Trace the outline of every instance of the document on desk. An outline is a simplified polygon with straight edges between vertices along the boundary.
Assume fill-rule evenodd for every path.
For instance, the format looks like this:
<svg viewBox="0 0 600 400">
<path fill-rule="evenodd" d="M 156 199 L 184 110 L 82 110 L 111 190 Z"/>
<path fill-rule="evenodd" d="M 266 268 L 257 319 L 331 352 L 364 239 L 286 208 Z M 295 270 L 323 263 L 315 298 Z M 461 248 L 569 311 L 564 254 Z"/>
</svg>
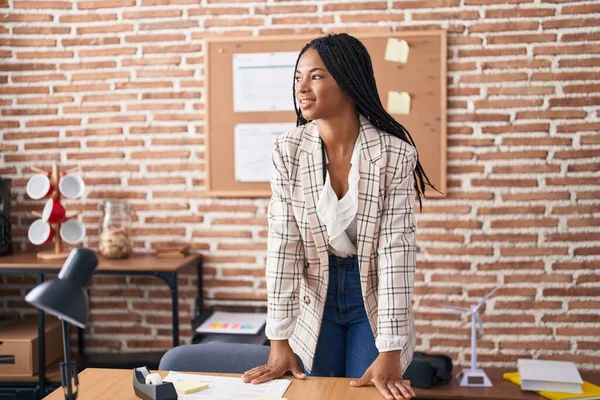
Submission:
<svg viewBox="0 0 600 400">
<path fill-rule="evenodd" d="M 224 377 L 208 375 L 202 375 L 188 374 L 171 371 L 163 380 L 163 382 L 170 382 L 187 381 L 209 383 L 208 389 L 186 395 L 178 394 L 178 400 L 256 400 L 257 397 L 261 396 L 278 398 L 282 397 L 292 381 L 284 379 L 278 379 L 256 385 L 249 383 L 245 383 L 238 377 Z"/>
</svg>

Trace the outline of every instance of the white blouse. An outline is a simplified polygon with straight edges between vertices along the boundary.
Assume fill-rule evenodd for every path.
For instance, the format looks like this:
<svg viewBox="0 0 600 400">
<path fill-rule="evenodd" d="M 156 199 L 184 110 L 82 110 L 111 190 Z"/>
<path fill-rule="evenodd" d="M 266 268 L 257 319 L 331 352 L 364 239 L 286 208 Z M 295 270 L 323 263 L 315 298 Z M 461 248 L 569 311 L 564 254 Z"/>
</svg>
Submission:
<svg viewBox="0 0 600 400">
<path fill-rule="evenodd" d="M 329 173 L 327 172 L 325 182 L 316 207 L 317 214 L 320 220 L 325 224 L 329 239 L 329 250 L 339 257 L 349 257 L 357 254 L 357 226 L 358 194 L 360 150 L 360 135 L 356 141 L 351 159 L 351 166 L 348 178 L 349 189 L 343 197 L 339 200 L 332 186 Z M 289 339 L 293 334 L 298 317 L 286 318 L 273 318 L 267 317 L 265 332 L 268 340 L 282 340 Z M 401 350 L 405 343 L 405 336 L 398 336 L 378 335 L 376 339 L 376 346 L 380 352 L 385 351 Z M 328 159 L 326 155 L 326 164 L 328 164 Z"/>
</svg>

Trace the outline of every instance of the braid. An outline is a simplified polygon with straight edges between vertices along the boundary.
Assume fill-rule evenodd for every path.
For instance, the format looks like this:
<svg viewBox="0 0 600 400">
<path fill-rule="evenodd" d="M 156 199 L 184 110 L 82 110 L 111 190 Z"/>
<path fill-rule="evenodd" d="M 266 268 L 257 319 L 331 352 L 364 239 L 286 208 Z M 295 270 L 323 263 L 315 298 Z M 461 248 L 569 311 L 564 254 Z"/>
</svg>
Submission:
<svg viewBox="0 0 600 400">
<path fill-rule="evenodd" d="M 408 131 L 387 112 L 382 104 L 378 93 L 371 59 L 365 46 L 357 39 L 345 33 L 340 33 L 314 39 L 302 49 L 296 62 L 296 70 L 301 56 L 308 48 L 315 48 L 329 72 L 338 84 L 355 103 L 358 113 L 365 115 L 374 126 L 403 140 L 416 148 L 415 142 Z M 420 207 L 422 209 L 421 196 L 425 196 L 425 184 L 439 192 L 431 183 L 424 170 L 418 158 L 413 174 L 415 178 L 415 188 Z M 294 105 L 297 117 L 297 127 L 310 122 L 305 119 L 297 106 L 295 93 L 296 89 L 294 79 L 293 84 L 293 91 Z"/>
</svg>

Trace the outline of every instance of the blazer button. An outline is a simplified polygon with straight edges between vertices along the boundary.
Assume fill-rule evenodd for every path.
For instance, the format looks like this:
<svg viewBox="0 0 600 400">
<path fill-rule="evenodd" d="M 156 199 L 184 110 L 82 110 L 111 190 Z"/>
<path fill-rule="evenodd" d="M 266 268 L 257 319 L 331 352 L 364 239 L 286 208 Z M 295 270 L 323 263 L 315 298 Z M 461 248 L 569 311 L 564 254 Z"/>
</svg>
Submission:
<svg viewBox="0 0 600 400">
<path fill-rule="evenodd" d="M 305 295 L 304 298 L 304 302 L 308 305 L 310 304 L 310 300 L 309 296 Z"/>
</svg>

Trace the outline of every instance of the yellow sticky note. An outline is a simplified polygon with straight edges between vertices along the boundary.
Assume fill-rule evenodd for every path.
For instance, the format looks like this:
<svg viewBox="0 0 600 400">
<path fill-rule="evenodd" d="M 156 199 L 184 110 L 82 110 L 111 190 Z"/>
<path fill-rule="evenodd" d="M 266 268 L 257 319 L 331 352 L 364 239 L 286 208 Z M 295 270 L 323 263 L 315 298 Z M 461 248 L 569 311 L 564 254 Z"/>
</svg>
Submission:
<svg viewBox="0 0 600 400">
<path fill-rule="evenodd" d="M 173 382 L 175 388 L 178 393 L 188 394 L 196 392 L 207 389 L 210 385 L 208 383 L 188 381 Z"/>
<path fill-rule="evenodd" d="M 388 94 L 388 100 L 387 111 L 391 114 L 410 114 L 411 99 L 410 95 L 406 92 L 401 92 L 390 91 Z"/>
<path fill-rule="evenodd" d="M 259 396 L 255 399 L 258 400 L 287 400 L 287 398 L 269 397 L 263 396 Z"/>
<path fill-rule="evenodd" d="M 394 62 L 405 63 L 407 62 L 409 54 L 409 48 L 408 44 L 405 40 L 401 40 L 394 38 L 388 38 L 385 54 L 385 60 Z"/>
</svg>

